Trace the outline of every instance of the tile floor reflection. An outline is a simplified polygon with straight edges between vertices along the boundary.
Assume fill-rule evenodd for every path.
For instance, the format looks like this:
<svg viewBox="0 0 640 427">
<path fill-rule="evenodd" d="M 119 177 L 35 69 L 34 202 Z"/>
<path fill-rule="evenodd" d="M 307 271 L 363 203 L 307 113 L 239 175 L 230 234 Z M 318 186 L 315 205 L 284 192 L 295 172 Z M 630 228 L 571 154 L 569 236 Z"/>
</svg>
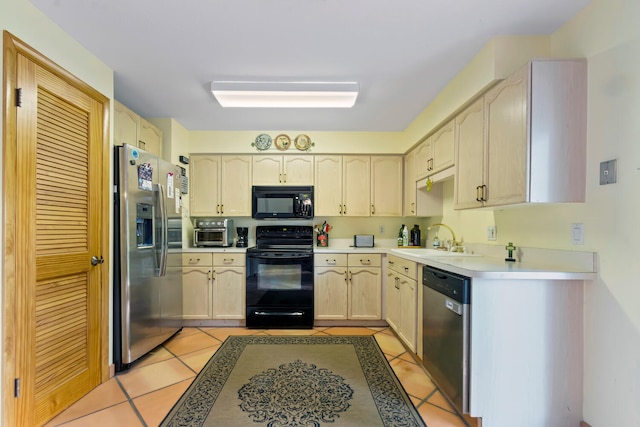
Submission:
<svg viewBox="0 0 640 427">
<path fill-rule="evenodd" d="M 47 424 L 46 427 L 60 426 L 71 427 L 115 426 L 124 427 L 148 427 L 157 426 L 184 392 L 198 373 L 227 337 L 235 335 L 374 335 L 394 371 L 428 427 L 466 427 L 470 425 L 457 414 L 412 355 L 404 347 L 389 328 L 341 327 L 319 327 L 309 330 L 260 330 L 241 328 L 201 327 L 197 328 L 185 328 L 169 340 L 132 365 L 128 371 L 120 373 L 95 389 Z"/>
</svg>

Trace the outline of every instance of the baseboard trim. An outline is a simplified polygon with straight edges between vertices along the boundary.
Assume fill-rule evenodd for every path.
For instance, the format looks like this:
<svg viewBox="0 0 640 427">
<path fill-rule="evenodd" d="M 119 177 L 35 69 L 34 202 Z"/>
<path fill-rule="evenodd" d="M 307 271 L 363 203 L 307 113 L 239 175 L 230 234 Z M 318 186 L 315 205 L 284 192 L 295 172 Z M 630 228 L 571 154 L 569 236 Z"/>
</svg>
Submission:
<svg viewBox="0 0 640 427">
<path fill-rule="evenodd" d="M 583 421 L 581 421 L 580 426 L 581 427 L 592 427 L 589 424 Z"/>
</svg>

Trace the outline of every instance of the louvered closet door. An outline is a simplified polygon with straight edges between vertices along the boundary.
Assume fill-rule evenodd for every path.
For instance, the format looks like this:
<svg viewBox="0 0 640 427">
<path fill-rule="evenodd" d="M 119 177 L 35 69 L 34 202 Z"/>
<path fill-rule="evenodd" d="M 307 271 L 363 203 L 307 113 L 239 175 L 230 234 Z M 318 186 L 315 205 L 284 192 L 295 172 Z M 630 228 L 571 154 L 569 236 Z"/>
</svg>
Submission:
<svg viewBox="0 0 640 427">
<path fill-rule="evenodd" d="M 18 86 L 22 88 L 23 104 L 17 113 L 18 153 L 18 223 L 20 252 L 31 262 L 17 268 L 17 296 L 20 305 L 17 333 L 19 340 L 17 361 L 21 378 L 25 415 L 31 410 L 35 418 L 24 425 L 41 425 L 99 384 L 100 380 L 100 283 L 101 265 L 91 266 L 90 257 L 100 254 L 100 229 L 102 158 L 102 104 L 22 56 L 18 56 Z"/>
</svg>

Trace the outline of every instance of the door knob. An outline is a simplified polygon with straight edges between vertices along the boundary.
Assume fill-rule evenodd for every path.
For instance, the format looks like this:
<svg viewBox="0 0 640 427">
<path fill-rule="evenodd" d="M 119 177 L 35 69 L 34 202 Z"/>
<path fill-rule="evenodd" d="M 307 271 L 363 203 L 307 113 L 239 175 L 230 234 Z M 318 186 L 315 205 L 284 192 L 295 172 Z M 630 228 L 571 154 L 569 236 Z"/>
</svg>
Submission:
<svg viewBox="0 0 640 427">
<path fill-rule="evenodd" d="M 99 264 L 103 264 L 104 263 L 104 259 L 102 256 L 98 258 L 97 256 L 93 256 L 91 259 L 91 265 L 94 266 Z"/>
</svg>

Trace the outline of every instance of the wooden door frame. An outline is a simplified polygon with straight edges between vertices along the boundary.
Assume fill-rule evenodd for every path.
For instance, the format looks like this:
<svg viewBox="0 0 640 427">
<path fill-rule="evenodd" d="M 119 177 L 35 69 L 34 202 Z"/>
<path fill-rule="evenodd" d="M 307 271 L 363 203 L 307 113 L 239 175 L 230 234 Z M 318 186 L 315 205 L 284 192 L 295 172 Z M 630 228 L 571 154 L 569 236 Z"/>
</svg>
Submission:
<svg viewBox="0 0 640 427">
<path fill-rule="evenodd" d="M 17 191 L 16 166 L 17 140 L 16 111 L 17 54 L 21 54 L 74 87 L 103 103 L 102 140 L 103 162 L 102 172 L 103 190 L 101 214 L 102 220 L 101 251 L 105 260 L 101 277 L 100 305 L 101 383 L 110 379 L 109 360 L 109 292 L 110 262 L 109 251 L 110 229 L 109 225 L 110 213 L 110 158 L 109 119 L 110 99 L 59 66 L 49 59 L 5 30 L 3 34 L 3 100 L 2 104 L 3 126 L 2 138 L 3 162 L 2 166 L 3 180 L 2 197 L 3 201 L 2 222 L 4 240 L 2 248 L 3 263 L 2 268 L 2 382 L 1 423 L 8 426 L 15 424 L 17 401 L 14 397 L 14 380 L 17 376 L 16 371 L 15 348 L 16 340 L 14 323 L 15 318 L 16 276 L 19 261 L 15 252 L 15 242 L 19 237 L 15 220 Z"/>
</svg>

